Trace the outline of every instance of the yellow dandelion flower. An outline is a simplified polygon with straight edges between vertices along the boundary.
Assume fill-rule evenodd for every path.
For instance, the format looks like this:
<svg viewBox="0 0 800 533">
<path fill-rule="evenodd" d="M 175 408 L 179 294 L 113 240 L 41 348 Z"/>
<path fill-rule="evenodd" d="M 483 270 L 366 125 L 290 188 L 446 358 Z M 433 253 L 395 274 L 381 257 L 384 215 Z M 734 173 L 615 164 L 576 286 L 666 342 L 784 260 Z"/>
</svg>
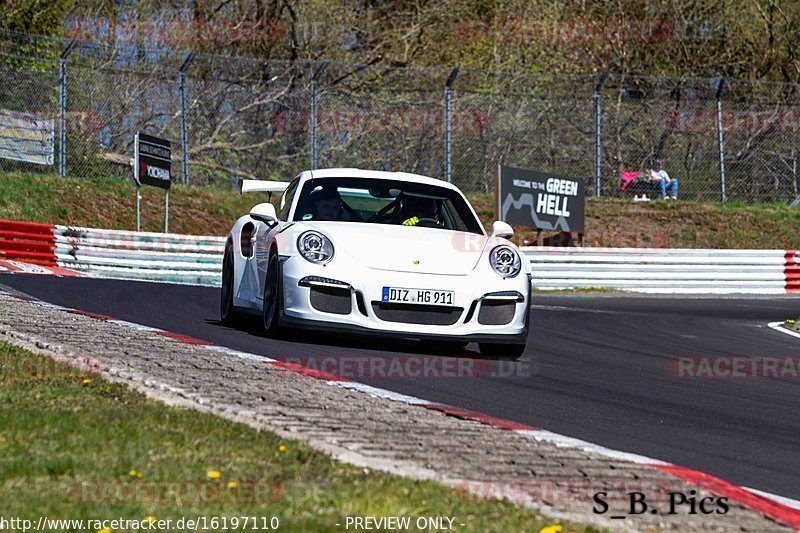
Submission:
<svg viewBox="0 0 800 533">
<path fill-rule="evenodd" d="M 134 478 L 138 478 L 141 479 L 143 475 L 142 472 L 135 470 L 130 470 L 129 473 L 130 477 Z"/>
<path fill-rule="evenodd" d="M 278 448 L 280 452 L 285 452 L 286 450 L 286 446 L 282 444 Z"/>
<path fill-rule="evenodd" d="M 97 533 L 112 533 L 112 530 L 108 528 L 105 528 L 98 530 Z"/>
<path fill-rule="evenodd" d="M 155 516 L 149 515 L 145 517 L 145 520 L 150 523 L 152 523 L 156 521 L 157 519 Z"/>
<path fill-rule="evenodd" d="M 228 487 L 226 488 L 232 489 L 237 488 L 239 485 L 237 481 L 229 481 L 226 486 Z"/>
<path fill-rule="evenodd" d="M 207 477 L 210 479 L 218 479 L 220 476 L 221 475 L 219 471 L 213 470 L 207 472 Z"/>
<path fill-rule="evenodd" d="M 551 525 L 545 527 L 541 529 L 539 533 L 562 533 L 563 529 L 563 525 Z"/>
<path fill-rule="evenodd" d="M 91 383 L 91 379 L 89 379 L 87 378 L 82 381 L 83 384 L 86 385 L 90 383 Z"/>
</svg>

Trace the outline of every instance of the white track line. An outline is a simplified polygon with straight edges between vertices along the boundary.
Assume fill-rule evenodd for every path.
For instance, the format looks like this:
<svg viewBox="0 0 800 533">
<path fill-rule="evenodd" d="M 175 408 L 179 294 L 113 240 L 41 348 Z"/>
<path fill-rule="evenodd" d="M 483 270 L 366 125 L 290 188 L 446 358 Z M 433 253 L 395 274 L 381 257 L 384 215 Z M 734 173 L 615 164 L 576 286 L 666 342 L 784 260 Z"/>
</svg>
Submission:
<svg viewBox="0 0 800 533">
<path fill-rule="evenodd" d="M 552 443 L 559 447 L 568 448 L 579 449 L 586 452 L 598 454 L 610 458 L 645 465 L 669 465 L 670 463 L 640 455 L 611 449 L 596 444 L 544 430 L 514 430 L 515 433 L 541 441 Z"/>
<path fill-rule="evenodd" d="M 766 492 L 751 488 L 745 487 L 741 487 L 751 493 L 769 499 L 786 506 L 794 509 L 800 511 L 800 501 Z"/>
<path fill-rule="evenodd" d="M 338 381 L 327 381 L 328 385 L 333 385 L 342 388 L 362 392 L 372 396 L 400 402 L 411 405 L 430 405 L 434 403 L 423 399 L 422 399 L 383 389 L 356 382 Z"/>
<path fill-rule="evenodd" d="M 795 332 L 790 330 L 783 327 L 783 321 L 774 322 L 768 323 L 769 327 L 775 330 L 795 337 L 800 338 L 800 333 Z"/>
<path fill-rule="evenodd" d="M 158 328 L 151 327 L 142 325 L 135 323 L 116 319 L 108 321 L 122 326 L 132 329 L 140 331 L 149 332 L 158 332 L 163 331 Z"/>
<path fill-rule="evenodd" d="M 213 345 L 203 345 L 199 347 L 209 350 L 215 351 L 242 359 L 252 361 L 266 363 L 270 363 L 277 362 L 277 360 L 271 358 L 250 353 L 244 352 L 221 346 Z"/>
</svg>

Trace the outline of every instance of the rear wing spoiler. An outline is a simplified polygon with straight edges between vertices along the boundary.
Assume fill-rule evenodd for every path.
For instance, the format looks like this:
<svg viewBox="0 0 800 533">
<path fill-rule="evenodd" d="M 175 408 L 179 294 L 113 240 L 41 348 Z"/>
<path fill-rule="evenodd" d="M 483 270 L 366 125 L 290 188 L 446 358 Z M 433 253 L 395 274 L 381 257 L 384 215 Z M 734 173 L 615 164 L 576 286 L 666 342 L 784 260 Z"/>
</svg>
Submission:
<svg viewBox="0 0 800 533">
<path fill-rule="evenodd" d="M 288 186 L 290 182 L 259 180 L 239 179 L 237 183 L 241 193 L 258 192 L 266 192 L 270 193 L 277 192 L 283 192 Z"/>
</svg>

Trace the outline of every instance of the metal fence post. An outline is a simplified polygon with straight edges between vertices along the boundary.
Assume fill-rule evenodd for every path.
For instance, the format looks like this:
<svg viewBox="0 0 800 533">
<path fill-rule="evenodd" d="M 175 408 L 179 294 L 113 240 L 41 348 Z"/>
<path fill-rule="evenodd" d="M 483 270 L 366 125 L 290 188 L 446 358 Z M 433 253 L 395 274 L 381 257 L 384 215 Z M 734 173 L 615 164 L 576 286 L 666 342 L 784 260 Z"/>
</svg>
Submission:
<svg viewBox="0 0 800 533">
<path fill-rule="evenodd" d="M 601 151 L 602 147 L 601 112 L 601 91 L 608 77 L 608 73 L 603 73 L 600 77 L 594 91 L 595 136 L 595 198 L 601 198 Z"/>
<path fill-rule="evenodd" d="M 452 180 L 452 86 L 459 71 L 459 67 L 452 68 L 452 70 L 446 82 L 444 92 L 445 102 L 444 125 L 445 175 L 445 179 L 449 184 Z"/>
<path fill-rule="evenodd" d="M 66 133 L 65 129 L 66 125 L 66 121 L 65 117 L 66 111 L 66 59 L 62 56 L 60 60 L 59 89 L 59 144 L 58 167 L 58 174 L 63 177 L 66 173 L 66 169 L 64 153 L 65 153 Z"/>
<path fill-rule="evenodd" d="M 311 105 L 309 121 L 310 119 L 310 143 L 311 157 L 310 166 L 311 170 L 317 170 L 317 83 L 316 76 L 314 76 L 311 81 Z"/>
<path fill-rule="evenodd" d="M 311 81 L 311 110 L 309 120 L 310 120 L 311 166 L 311 170 L 317 170 L 318 152 L 318 136 L 317 132 L 318 120 L 318 80 L 328 65 L 328 62 L 323 62 L 317 69 L 313 75 Z"/>
<path fill-rule="evenodd" d="M 724 161 L 724 141 L 722 115 L 722 107 L 721 103 L 725 78 L 720 78 L 716 93 L 717 130 L 718 138 L 719 161 L 720 177 L 720 184 L 721 202 L 725 203 L 727 199 L 726 192 L 726 185 Z"/>
<path fill-rule="evenodd" d="M 188 185 L 189 181 L 188 158 L 188 133 L 187 128 L 186 105 L 185 87 L 186 71 L 195 55 L 195 52 L 190 52 L 187 56 L 179 70 L 180 95 L 181 107 L 181 134 L 182 156 L 182 180 L 184 185 Z"/>
<path fill-rule="evenodd" d="M 67 95 L 67 59 L 70 54 L 78 42 L 74 40 L 69 43 L 60 56 L 59 71 L 59 145 L 58 174 L 64 178 L 66 175 L 66 117 Z"/>
</svg>

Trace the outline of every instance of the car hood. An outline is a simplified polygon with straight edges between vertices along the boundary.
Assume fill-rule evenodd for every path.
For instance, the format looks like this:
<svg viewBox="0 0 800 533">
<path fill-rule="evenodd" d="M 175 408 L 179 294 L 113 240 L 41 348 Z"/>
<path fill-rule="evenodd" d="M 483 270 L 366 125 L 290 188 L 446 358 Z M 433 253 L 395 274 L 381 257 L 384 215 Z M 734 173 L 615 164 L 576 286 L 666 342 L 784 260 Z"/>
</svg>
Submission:
<svg viewBox="0 0 800 533">
<path fill-rule="evenodd" d="M 430 228 L 344 222 L 305 223 L 309 229 L 315 229 L 325 234 L 332 240 L 336 253 L 347 253 L 362 265 L 375 269 L 430 274 L 466 275 L 475 268 L 489 239 L 484 235 Z"/>
</svg>

